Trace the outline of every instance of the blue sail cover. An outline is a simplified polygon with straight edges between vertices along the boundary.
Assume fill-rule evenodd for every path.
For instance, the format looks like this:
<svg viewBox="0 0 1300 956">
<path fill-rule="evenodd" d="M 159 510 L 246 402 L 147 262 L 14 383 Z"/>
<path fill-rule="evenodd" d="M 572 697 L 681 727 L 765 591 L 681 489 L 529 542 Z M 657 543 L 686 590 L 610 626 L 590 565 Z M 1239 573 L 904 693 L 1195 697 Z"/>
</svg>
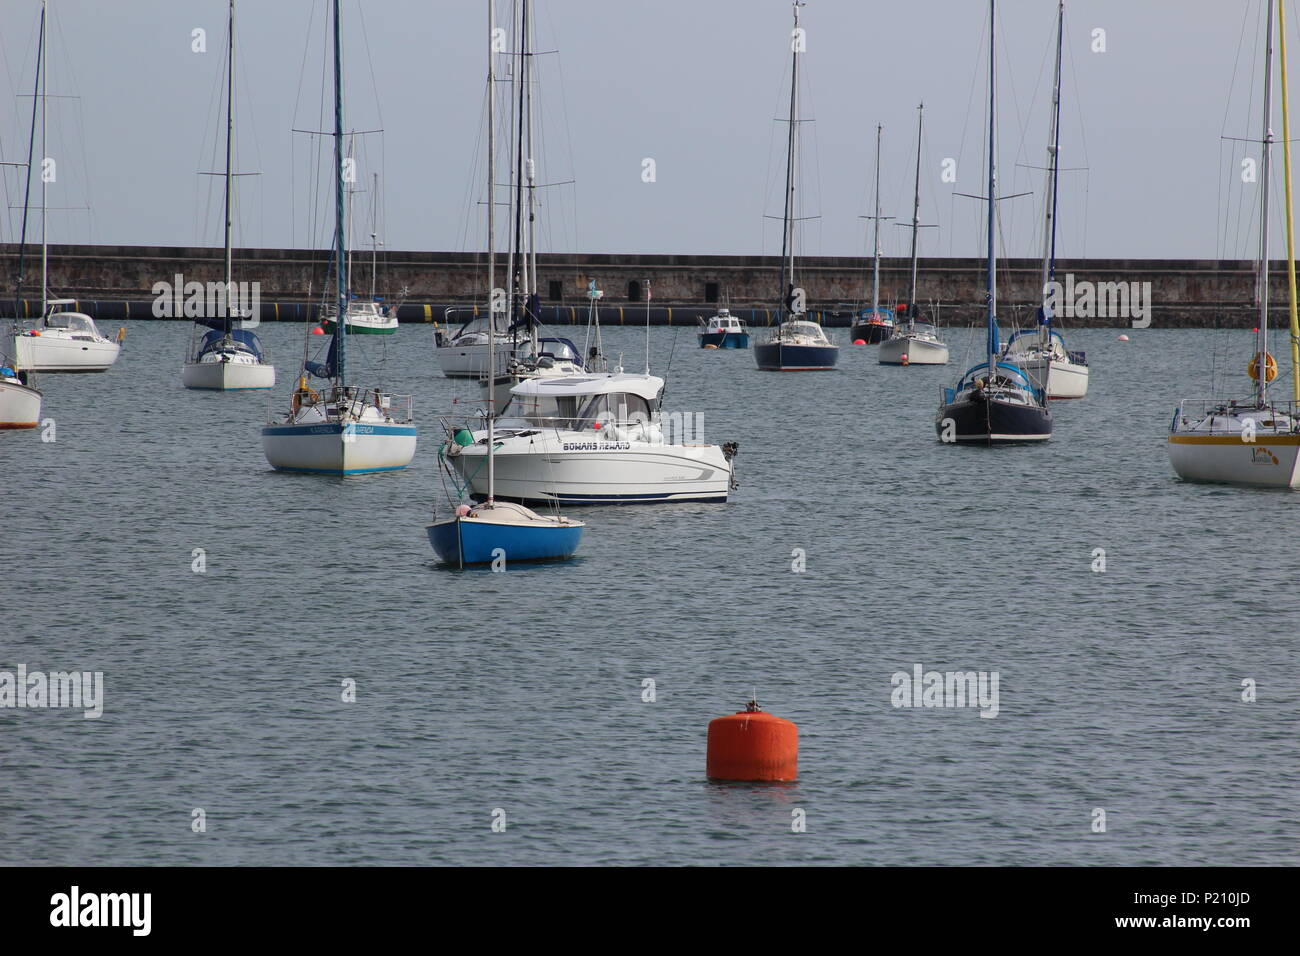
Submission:
<svg viewBox="0 0 1300 956">
<path fill-rule="evenodd" d="M 259 339 L 253 331 L 246 329 L 232 329 L 228 334 L 230 339 L 246 348 L 262 361 L 263 355 Z M 227 334 L 218 326 L 204 335 L 197 354 L 201 356 L 218 347 Z M 207 324 L 209 320 L 198 320 L 202 324 Z"/>
<path fill-rule="evenodd" d="M 325 379 L 336 377 L 337 361 L 337 352 L 338 336 L 332 338 L 325 362 L 306 362 L 304 366 L 305 370 L 314 376 Z"/>
</svg>

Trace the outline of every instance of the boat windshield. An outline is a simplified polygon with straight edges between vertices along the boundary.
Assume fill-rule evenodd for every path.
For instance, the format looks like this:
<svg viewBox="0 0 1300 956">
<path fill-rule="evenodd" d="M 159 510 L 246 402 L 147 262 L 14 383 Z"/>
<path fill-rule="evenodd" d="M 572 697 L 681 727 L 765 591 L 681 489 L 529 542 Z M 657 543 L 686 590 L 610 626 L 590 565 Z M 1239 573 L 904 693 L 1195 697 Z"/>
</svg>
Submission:
<svg viewBox="0 0 1300 956">
<path fill-rule="evenodd" d="M 598 423 L 613 422 L 617 423 L 648 422 L 652 420 L 653 412 L 651 404 L 642 396 L 630 393 L 607 393 L 593 397 L 584 410 L 575 431 L 593 427 Z"/>
<path fill-rule="evenodd" d="M 541 427 L 573 428 L 579 419 L 578 408 L 579 396 L 527 395 L 512 395 L 500 417 L 503 423 Z"/>
</svg>

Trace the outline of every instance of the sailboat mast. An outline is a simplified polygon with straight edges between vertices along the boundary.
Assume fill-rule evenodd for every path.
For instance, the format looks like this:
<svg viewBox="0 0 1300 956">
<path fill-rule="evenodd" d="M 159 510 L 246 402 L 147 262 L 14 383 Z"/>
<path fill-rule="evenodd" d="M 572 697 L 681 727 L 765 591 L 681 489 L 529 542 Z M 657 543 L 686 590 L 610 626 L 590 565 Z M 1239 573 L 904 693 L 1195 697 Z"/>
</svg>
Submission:
<svg viewBox="0 0 1300 956">
<path fill-rule="evenodd" d="M 989 54 L 988 209 L 987 236 L 987 290 L 988 302 L 987 335 L 988 368 L 990 380 L 996 375 L 999 344 L 996 313 L 997 305 L 995 226 L 997 210 L 996 185 L 996 25 L 995 0 L 990 0 Z"/>
<path fill-rule="evenodd" d="M 1271 150 L 1274 139 L 1271 124 L 1273 34 L 1273 15 L 1271 2 L 1266 2 L 1266 41 L 1262 154 L 1261 162 L 1262 180 L 1260 230 L 1259 288 L 1260 314 L 1257 344 L 1257 360 L 1256 397 L 1260 406 L 1265 405 L 1267 398 L 1267 378 L 1266 359 L 1268 351 L 1268 336 L 1267 331 L 1269 300 L 1269 210 L 1271 167 Z"/>
<path fill-rule="evenodd" d="M 47 143 L 47 117 L 48 109 L 47 86 L 47 40 L 48 32 L 45 28 L 46 23 L 47 5 L 46 0 L 42 0 L 42 26 L 38 69 L 41 79 L 41 119 L 42 189 L 41 214 L 42 253 L 41 262 L 41 314 L 43 322 L 48 308 L 48 244 L 47 233 L 48 211 L 48 178 L 45 171 L 44 164 L 48 156 Z"/>
<path fill-rule="evenodd" d="M 372 301 L 376 301 L 377 283 L 377 217 L 379 197 L 378 182 L 379 176 L 378 172 L 373 172 L 372 179 L 371 242 L 372 248 L 371 292 L 370 297 Z"/>
<path fill-rule="evenodd" d="M 1290 324 L 1290 337 L 1292 369 L 1293 401 L 1300 406 L 1300 318 L 1297 313 L 1297 286 L 1294 247 L 1294 225 L 1293 221 L 1288 86 L 1284 0 L 1278 0 L 1278 24 L 1280 44 L 1282 117 L 1284 160 L 1285 203 L 1286 213 Z"/>
<path fill-rule="evenodd" d="M 231 304 L 233 299 L 232 236 L 232 181 L 234 77 L 235 64 L 234 55 L 235 1 L 230 0 L 228 10 L 227 93 L 224 193 L 224 276 L 226 309 L 223 318 L 223 333 L 228 336 L 231 331 Z"/>
<path fill-rule="evenodd" d="M 792 301 L 790 297 L 794 286 L 794 252 L 796 173 L 795 165 L 796 161 L 799 45 L 802 39 L 799 34 L 799 8 L 804 4 L 799 0 L 793 2 L 794 27 L 791 40 L 792 54 L 791 85 L 787 150 L 786 187 L 785 192 L 783 240 L 784 277 L 786 281 L 786 288 L 783 292 L 783 299 L 786 303 L 787 311 L 791 309 Z"/>
<path fill-rule="evenodd" d="M 875 182 L 874 186 L 875 200 L 872 293 L 872 314 L 874 322 L 879 307 L 880 232 L 881 213 L 880 198 L 880 170 L 882 126 L 878 123 L 877 132 L 875 176 Z"/>
<path fill-rule="evenodd" d="M 495 382 L 496 374 L 494 354 L 495 330 L 495 82 L 493 48 L 495 28 L 494 0 L 488 0 L 488 61 L 487 84 L 488 97 L 487 114 L 488 135 L 487 182 L 488 186 L 487 219 L 489 324 L 488 345 L 488 488 L 487 501 L 490 506 L 494 499 L 495 482 L 494 453 L 495 438 L 494 425 L 496 415 L 495 400 Z"/>
<path fill-rule="evenodd" d="M 517 99 L 517 115 L 513 117 L 515 128 L 516 143 L 512 174 L 514 178 L 514 236 L 511 251 L 511 280 L 514 284 L 516 298 L 512 312 L 515 323 L 520 319 L 519 305 L 522 300 L 526 304 L 528 289 L 528 265 L 525 252 L 524 215 L 525 152 L 524 154 L 526 81 L 528 38 L 528 0 L 520 0 L 519 60 L 514 79 L 514 89 Z M 496 332 L 495 318 L 490 322 L 492 334 Z"/>
<path fill-rule="evenodd" d="M 346 383 L 346 370 L 345 357 L 347 334 L 345 322 L 347 310 L 345 216 L 345 192 L 343 176 L 343 118 L 341 44 L 341 0 L 333 0 L 334 24 L 333 49 L 334 91 L 335 102 L 334 117 L 334 169 L 336 214 L 334 244 L 336 286 L 335 365 L 335 377 L 340 386 Z"/>
<path fill-rule="evenodd" d="M 538 329 L 531 311 L 534 297 L 539 295 L 539 286 L 537 278 L 536 247 L 536 169 L 534 145 L 533 106 L 533 57 L 529 55 L 525 57 L 524 94 L 527 98 L 526 123 L 527 154 L 525 168 L 527 180 L 527 241 L 528 257 L 526 269 L 528 274 L 525 308 L 529 313 L 529 329 L 534 355 L 538 355 Z M 526 30 L 532 27 L 530 23 L 525 25 Z M 529 50 L 534 45 L 530 42 Z"/>
<path fill-rule="evenodd" d="M 1062 72 L 1064 0 L 1058 2 L 1058 23 L 1051 122 L 1048 152 L 1047 193 L 1045 200 L 1045 215 L 1041 294 L 1043 300 L 1040 306 L 1040 338 L 1044 347 L 1049 343 L 1052 316 L 1047 306 L 1048 286 L 1054 276 L 1056 248 L 1056 218 L 1058 194 L 1060 116 L 1060 99 Z"/>
<path fill-rule="evenodd" d="M 31 117 L 24 189 L 23 211 L 15 288 L 15 317 L 18 309 L 25 278 L 27 237 L 30 200 L 30 190 L 35 141 L 37 111 L 43 73 L 43 63 L 38 55 L 37 71 L 33 91 L 33 107 Z M 43 48 L 45 29 L 45 9 L 42 5 L 39 29 L 38 49 Z"/>
<path fill-rule="evenodd" d="M 914 201 L 910 257 L 910 270 L 908 300 L 908 321 L 910 326 L 915 318 L 916 307 L 918 235 L 919 229 L 921 158 L 923 119 L 923 102 L 918 107 L 918 120 L 917 151 L 915 171 Z"/>
<path fill-rule="evenodd" d="M 354 235 L 354 213 L 355 195 L 357 191 L 354 177 L 353 182 L 346 186 L 346 216 L 345 227 L 348 251 L 347 256 L 346 285 L 350 294 L 352 275 L 352 266 L 355 246 Z M 355 129 L 348 136 L 347 160 L 351 161 L 351 169 L 355 171 Z"/>
</svg>

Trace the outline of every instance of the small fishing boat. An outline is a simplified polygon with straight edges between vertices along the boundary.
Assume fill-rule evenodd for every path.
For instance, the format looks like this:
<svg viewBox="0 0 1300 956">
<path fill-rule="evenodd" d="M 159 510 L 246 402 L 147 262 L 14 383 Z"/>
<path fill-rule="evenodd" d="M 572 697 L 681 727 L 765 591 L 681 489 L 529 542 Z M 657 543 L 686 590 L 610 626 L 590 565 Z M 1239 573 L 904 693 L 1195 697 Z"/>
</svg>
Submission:
<svg viewBox="0 0 1300 956">
<path fill-rule="evenodd" d="M 362 388 L 348 383 L 346 359 L 348 335 L 335 328 L 325 362 L 306 362 L 292 396 L 290 412 L 262 428 L 264 452 L 270 465 L 277 470 L 346 476 L 403 469 L 412 461 L 418 434 L 411 413 L 411 398 L 399 398 L 380 388 Z M 345 314 L 349 295 L 346 283 L 346 246 L 344 216 L 342 82 L 340 0 L 333 0 L 334 138 L 335 225 L 332 264 L 335 280 L 335 315 Z M 320 394 L 307 384 L 307 373 L 329 381 L 329 386 Z"/>
<path fill-rule="evenodd" d="M 756 343 L 753 350 L 758 369 L 766 371 L 817 371 L 834 369 L 838 362 L 839 346 L 832 342 L 818 322 L 808 320 L 804 292 L 795 285 L 795 237 L 797 181 L 796 160 L 799 136 L 798 84 L 801 44 L 792 43 L 792 62 L 786 161 L 786 184 L 783 211 L 782 279 L 784 290 L 782 309 L 785 319 Z M 800 36 L 799 17 L 800 1 L 793 4 L 794 36 Z"/>
<path fill-rule="evenodd" d="M 1272 130 L 1272 68 L 1274 33 L 1272 2 L 1268 2 L 1265 42 L 1259 250 L 1259 314 L 1254 353 L 1246 368 L 1253 383 L 1253 395 L 1244 399 L 1185 400 L 1178 406 L 1171 422 L 1166 446 L 1173 469 L 1185 481 L 1272 488 L 1300 488 L 1300 364 L 1295 343 L 1300 340 L 1295 298 L 1295 265 L 1290 188 L 1289 115 L 1285 84 L 1283 88 L 1282 134 L 1285 160 L 1289 284 L 1291 291 L 1292 374 L 1293 401 L 1275 402 L 1268 388 L 1279 372 L 1276 360 L 1269 350 L 1270 193 L 1274 134 Z M 1285 79 L 1285 32 L 1283 28 L 1281 44 Z"/>
<path fill-rule="evenodd" d="M 731 314 L 728 309 L 723 308 L 706 321 L 701 318 L 701 328 L 698 334 L 700 348 L 745 349 L 749 347 L 749 332 L 744 322 Z"/>
<path fill-rule="evenodd" d="M 669 440 L 658 408 L 665 380 L 649 374 L 616 372 L 532 379 L 515 386 L 489 440 L 488 432 L 449 428 L 449 439 L 441 455 L 460 481 L 480 497 L 488 493 L 488 449 L 494 452 L 495 495 L 506 499 L 574 504 L 688 501 L 725 502 L 732 487 L 734 447 Z"/>
<path fill-rule="evenodd" d="M 197 319 L 196 326 L 207 329 L 182 369 L 182 385 L 191 389 L 225 391 L 270 389 L 275 383 L 275 368 L 269 361 L 256 334 L 241 321 L 240 328 L 235 328 L 235 304 L 226 299 L 222 315 Z M 232 252 L 233 157 L 234 123 L 233 104 L 235 100 L 234 78 L 236 74 L 234 50 L 235 0 L 229 0 L 228 11 L 225 163 L 224 180 L 224 290 L 234 290 Z"/>
<path fill-rule="evenodd" d="M 995 236 L 998 200 L 996 192 L 996 70 L 995 41 L 996 35 L 995 0 L 989 0 L 989 78 L 988 195 L 984 198 L 987 203 L 987 273 L 986 362 L 968 368 L 955 387 L 945 388 L 935 425 L 940 441 L 963 444 L 1029 443 L 1050 439 L 1052 431 L 1052 416 L 1046 405 L 1046 395 L 1017 366 L 1002 362 L 997 317 L 997 258 Z"/>
<path fill-rule="evenodd" d="M 878 361 L 882 364 L 907 366 L 916 365 L 947 365 L 949 358 L 949 347 L 939 338 L 937 328 L 932 323 L 917 321 L 922 317 L 917 306 L 918 244 L 919 229 L 926 228 L 920 222 L 920 177 L 923 136 L 923 104 L 919 104 L 918 112 L 917 152 L 915 174 L 913 214 L 911 223 L 910 272 L 907 303 L 902 308 L 903 319 L 899 321 L 888 338 L 881 342 L 878 351 Z"/>
<path fill-rule="evenodd" d="M 1045 388 L 1048 399 L 1084 398 L 1089 382 L 1089 367 L 1085 352 L 1069 350 L 1060 332 L 1054 328 L 1055 320 L 1049 288 L 1055 280 L 1057 203 L 1059 171 L 1061 82 L 1064 20 L 1064 1 L 1058 0 L 1058 20 L 1052 107 L 1046 178 L 1045 220 L 1042 274 L 1042 299 L 1038 308 L 1038 325 L 1036 330 L 1015 332 L 1004 347 L 1003 360 L 1018 366 L 1039 386 Z"/>
</svg>

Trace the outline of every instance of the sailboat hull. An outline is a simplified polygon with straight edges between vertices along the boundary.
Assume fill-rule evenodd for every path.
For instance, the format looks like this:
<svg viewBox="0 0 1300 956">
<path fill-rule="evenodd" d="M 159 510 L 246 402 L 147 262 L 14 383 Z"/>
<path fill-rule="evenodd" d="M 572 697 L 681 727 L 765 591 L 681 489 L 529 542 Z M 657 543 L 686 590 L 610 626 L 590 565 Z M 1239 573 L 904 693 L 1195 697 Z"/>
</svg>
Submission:
<svg viewBox="0 0 1300 956">
<path fill-rule="evenodd" d="M 563 442 L 542 437 L 536 447 L 522 440 L 520 453 L 508 453 L 508 442 L 495 453 L 495 495 L 506 500 L 574 504 L 617 504 L 695 501 L 723 503 L 728 499 L 732 471 L 721 450 L 713 446 L 677 446 L 614 448 L 606 451 L 562 450 Z M 477 496 L 487 495 L 486 453 L 482 445 L 472 445 L 447 458 Z"/>
<path fill-rule="evenodd" d="M 759 370 L 780 371 L 809 371 L 830 370 L 836 367 L 840 349 L 833 345 L 811 345 L 785 344 L 778 342 L 768 342 L 755 345 L 753 350 Z"/>
<path fill-rule="evenodd" d="M 28 429 L 37 427 L 40 421 L 43 397 L 41 391 L 6 377 L 0 379 L 0 429 Z"/>
<path fill-rule="evenodd" d="M 936 422 L 936 432 L 941 439 L 967 444 L 1004 444 L 1038 442 L 1048 440 L 1052 432 L 1052 417 L 1050 411 L 1038 405 L 1028 405 L 985 398 L 964 400 L 942 406 Z"/>
<path fill-rule="evenodd" d="M 1188 482 L 1229 484 L 1259 487 L 1300 488 L 1300 435 L 1273 436 L 1258 434 L 1254 442 L 1243 441 L 1240 436 L 1180 435 L 1169 435 L 1168 451 L 1171 464 L 1180 478 Z"/>
<path fill-rule="evenodd" d="M 869 322 L 860 324 L 855 324 L 851 327 L 850 340 L 854 342 L 861 341 L 868 345 L 881 343 L 889 339 L 894 330 L 894 325 L 875 322 Z"/>
<path fill-rule="evenodd" d="M 416 427 L 411 425 L 364 424 L 330 422 L 304 425 L 268 425 L 262 429 L 264 452 L 273 469 L 293 472 L 348 476 L 403 469 L 411 463 L 416 447 Z"/>
<path fill-rule="evenodd" d="M 722 349 L 749 349 L 749 334 L 745 332 L 738 332 L 722 330 L 714 332 L 702 332 L 698 334 L 700 348 L 711 346 Z"/>
<path fill-rule="evenodd" d="M 486 564 L 501 559 L 507 563 L 561 560 L 572 557 L 581 542 L 583 524 L 562 524 L 546 519 L 524 525 L 516 523 L 499 523 L 484 519 L 455 517 L 429 526 L 426 530 L 431 544 L 439 559 L 448 564 Z"/>
<path fill-rule="evenodd" d="M 182 385 L 188 389 L 228 391 L 239 390 L 264 390 L 272 388 L 275 382 L 275 369 L 273 365 L 261 364 L 246 364 L 235 362 L 191 362 L 184 365 L 182 376 Z"/>
<path fill-rule="evenodd" d="M 458 346 L 453 344 L 436 346 L 435 354 L 445 377 L 453 378 L 482 378 L 486 376 L 489 365 L 488 344 Z M 496 353 L 493 361 L 498 372 L 504 372 L 509 366 L 514 350 L 511 345 L 499 341 L 496 346 Z"/>
<path fill-rule="evenodd" d="M 1013 355 L 1006 359 L 1020 367 L 1036 383 L 1042 386 L 1045 380 L 1048 399 L 1078 399 L 1086 396 L 1089 382 L 1089 366 L 1056 360 L 1038 359 L 1017 360 Z"/>
<path fill-rule="evenodd" d="M 949 360 L 949 347 L 945 344 L 904 336 L 897 336 L 881 342 L 878 351 L 878 360 L 881 364 L 902 365 L 946 365 Z"/>
<path fill-rule="evenodd" d="M 25 334 L 14 337 L 16 357 L 20 367 L 37 372 L 82 373 L 103 372 L 113 365 L 119 356 L 121 346 L 115 342 L 59 336 L 43 329 L 40 334 Z"/>
</svg>

